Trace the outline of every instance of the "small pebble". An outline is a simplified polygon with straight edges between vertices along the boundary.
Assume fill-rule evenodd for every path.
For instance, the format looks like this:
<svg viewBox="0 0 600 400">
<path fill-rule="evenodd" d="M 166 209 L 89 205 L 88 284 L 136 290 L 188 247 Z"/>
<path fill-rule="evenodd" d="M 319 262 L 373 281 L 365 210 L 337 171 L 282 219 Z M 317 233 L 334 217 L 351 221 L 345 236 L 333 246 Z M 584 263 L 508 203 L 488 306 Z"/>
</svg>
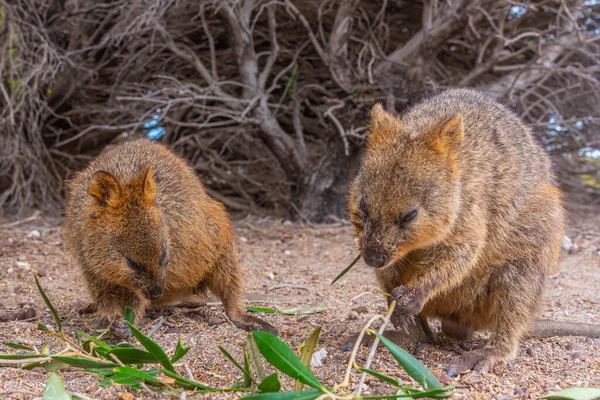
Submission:
<svg viewBox="0 0 600 400">
<path fill-rule="evenodd" d="M 181 329 L 177 326 L 174 326 L 170 327 L 163 332 L 166 334 L 177 334 L 181 333 Z M 210 319 L 209 321 L 209 326 L 210 324 Z"/>
<path fill-rule="evenodd" d="M 313 353 L 310 363 L 310 367 L 319 367 L 323 365 L 323 361 L 327 355 L 328 353 L 326 349 L 322 348 Z"/>
<path fill-rule="evenodd" d="M 347 320 L 358 320 L 359 318 L 359 316 L 357 312 L 355 311 L 350 311 L 347 317 Z"/>
<path fill-rule="evenodd" d="M 37 314 L 35 309 L 29 307 L 15 314 L 14 319 L 19 321 L 24 320 L 30 319 L 36 317 Z"/>
<path fill-rule="evenodd" d="M 41 233 L 37 230 L 33 230 L 28 233 L 27 233 L 26 237 L 29 238 L 39 238 L 41 237 Z"/>
<path fill-rule="evenodd" d="M 566 347 L 568 350 L 575 351 L 579 351 L 583 350 L 583 348 L 579 343 L 573 342 L 569 342 Z"/>
<path fill-rule="evenodd" d="M 39 270 L 38 269 L 37 274 L 39 277 L 43 277 L 47 276 L 47 274 L 46 270 Z"/>
<path fill-rule="evenodd" d="M 368 308 L 365 306 L 359 306 L 352 309 L 352 311 L 354 311 L 358 313 L 368 313 Z"/>
<path fill-rule="evenodd" d="M 414 351 L 413 350 L 413 354 L 417 355 L 421 354 L 426 347 L 426 344 L 424 343 L 419 343 L 416 347 Z"/>
<path fill-rule="evenodd" d="M 212 315 L 209 319 L 208 324 L 210 326 L 214 326 L 222 324 L 224 321 L 220 318 L 213 316 Z"/>
<path fill-rule="evenodd" d="M 535 357 L 535 353 L 533 349 L 530 347 L 529 347 L 526 349 L 526 353 L 531 357 Z"/>
<path fill-rule="evenodd" d="M 481 381 L 482 378 L 480 374 L 476 373 L 473 373 L 473 374 L 465 378 L 464 381 L 469 383 L 473 383 Z"/>
</svg>

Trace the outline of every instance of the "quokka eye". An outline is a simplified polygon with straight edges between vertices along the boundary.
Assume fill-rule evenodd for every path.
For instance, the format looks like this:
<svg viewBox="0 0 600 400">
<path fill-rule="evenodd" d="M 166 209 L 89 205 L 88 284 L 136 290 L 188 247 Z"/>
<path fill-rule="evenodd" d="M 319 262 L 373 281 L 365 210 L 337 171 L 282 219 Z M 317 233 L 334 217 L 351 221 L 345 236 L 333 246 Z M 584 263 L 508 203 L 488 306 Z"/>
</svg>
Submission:
<svg viewBox="0 0 600 400">
<path fill-rule="evenodd" d="M 367 214 L 366 206 L 364 198 L 361 198 L 360 202 L 359 203 L 359 207 L 361 212 L 365 217 Z"/>
<path fill-rule="evenodd" d="M 412 221 L 417 215 L 417 210 L 413 210 L 409 212 L 401 218 L 401 223 L 406 223 Z"/>
<path fill-rule="evenodd" d="M 127 259 L 127 263 L 130 268 L 134 270 L 140 270 L 140 265 L 132 260 L 128 258 Z"/>
</svg>

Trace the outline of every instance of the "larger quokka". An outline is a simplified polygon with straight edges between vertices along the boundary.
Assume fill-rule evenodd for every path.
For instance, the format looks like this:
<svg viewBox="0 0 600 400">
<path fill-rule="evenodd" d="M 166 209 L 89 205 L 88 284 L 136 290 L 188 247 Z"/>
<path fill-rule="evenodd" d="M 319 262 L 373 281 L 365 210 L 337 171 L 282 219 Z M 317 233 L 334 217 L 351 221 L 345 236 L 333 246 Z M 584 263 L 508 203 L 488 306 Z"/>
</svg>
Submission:
<svg viewBox="0 0 600 400">
<path fill-rule="evenodd" d="M 143 316 L 147 306 L 165 304 L 187 299 L 193 294 L 209 289 L 222 300 L 227 314 L 233 323 L 244 329 L 262 329 L 275 333 L 275 328 L 255 317 L 247 315 L 244 310 L 242 277 L 235 251 L 235 242 L 231 223 L 224 206 L 207 195 L 202 185 L 187 164 L 164 146 L 145 140 L 139 140 L 122 144 L 102 154 L 69 182 L 65 226 L 66 242 L 81 268 L 94 302 L 94 307 L 101 315 L 113 321 L 111 328 L 115 335 L 121 337 L 128 333 L 122 317 L 124 306 L 131 306 L 137 319 Z"/>
<path fill-rule="evenodd" d="M 534 315 L 538 309 L 547 275 L 555 268 L 560 255 L 564 214 L 548 156 L 527 128 L 515 114 L 481 93 L 466 89 L 451 89 L 417 104 L 399 117 L 386 113 L 379 104 L 372 109 L 367 148 L 360 170 L 351 187 L 348 209 L 365 263 L 375 268 L 378 281 L 397 303 L 394 313 L 395 322 L 417 315 L 426 327 L 427 318 L 441 318 L 444 334 L 460 339 L 468 338 L 474 330 L 485 329 L 493 332 L 485 347 L 465 353 L 451 364 L 448 374 L 453 375 L 472 368 L 482 371 L 515 356 L 520 338 L 529 332 L 535 333 Z M 598 326 L 585 326 L 577 334 L 598 336 Z"/>
</svg>

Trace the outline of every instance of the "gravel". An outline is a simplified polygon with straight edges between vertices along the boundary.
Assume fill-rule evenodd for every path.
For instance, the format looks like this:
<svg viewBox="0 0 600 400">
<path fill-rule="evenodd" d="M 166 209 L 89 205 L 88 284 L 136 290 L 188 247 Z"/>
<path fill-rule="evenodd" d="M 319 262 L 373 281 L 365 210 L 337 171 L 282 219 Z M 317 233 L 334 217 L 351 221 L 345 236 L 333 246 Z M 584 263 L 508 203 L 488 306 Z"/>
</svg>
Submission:
<svg viewBox="0 0 600 400">
<path fill-rule="evenodd" d="M 327 312 L 302 316 L 263 314 L 263 318 L 278 327 L 281 338 L 296 349 L 317 325 L 323 327 L 317 351 L 325 356 L 312 370 L 328 386 L 342 381 L 349 354 L 347 342 L 374 315 L 386 310 L 386 299 L 380 294 L 372 271 L 361 261 L 334 286 L 329 283 L 357 254 L 350 227 L 342 224 L 309 226 L 283 221 L 247 218 L 237 223 L 240 260 L 245 273 L 248 296 L 253 305 L 278 308 L 327 306 Z M 3 300 L 0 307 L 0 321 L 0 341 L 48 341 L 51 351 L 61 351 L 63 344 L 35 329 L 38 320 L 53 326 L 52 318 L 35 288 L 33 273 L 37 272 L 43 287 L 62 317 L 65 332 L 70 335 L 80 330 L 91 333 L 96 329 L 94 316 L 77 313 L 89 302 L 82 279 L 72 259 L 64 253 L 60 230 L 55 221 L 39 220 L 0 231 L 0 291 Z M 455 399 L 532 399 L 542 394 L 571 386 L 600 386 L 600 339 L 566 337 L 565 338 L 529 339 L 523 342 L 515 361 L 488 373 L 467 373 L 453 380 L 444 375 L 444 365 L 463 351 L 457 344 L 444 340 L 436 344 L 420 344 L 415 355 L 445 383 L 457 385 Z M 225 317 L 221 306 L 210 299 L 210 304 L 197 308 L 173 308 L 151 311 L 140 326 L 147 333 L 161 317 L 168 317 L 152 338 L 169 351 L 173 351 L 179 337 L 193 349 L 181 360 L 178 370 L 186 375 L 185 363 L 197 381 L 224 388 L 242 377 L 216 347 L 221 344 L 240 360 L 246 333 L 235 328 Z M 600 319 L 600 255 L 600 238 L 598 213 L 573 217 L 567 234 L 570 246 L 563 256 L 559 269 L 549 280 L 541 311 L 542 318 L 598 323 Z M 0 398 L 31 399 L 41 396 L 48 374 L 39 368 L 32 371 L 3 368 L 0 372 Z M 64 379 L 67 390 L 94 398 L 121 399 L 133 398 L 126 387 L 118 386 L 100 388 L 96 377 L 72 370 L 61 370 L 57 373 Z M 408 381 L 407 377 L 385 350 L 379 350 L 371 368 Z M 390 392 L 388 387 L 373 379 L 366 379 L 365 394 L 385 394 Z M 241 395 L 230 393 L 198 396 L 196 398 L 233 399 Z M 165 395 L 136 392 L 134 398 L 169 398 Z M 292 380 L 282 376 L 283 388 L 293 388 Z M 357 360 L 365 362 L 367 351 L 362 349 Z M 15 352 L 0 344 L 0 352 Z M 357 384 L 359 376 L 353 374 L 351 386 Z"/>
</svg>

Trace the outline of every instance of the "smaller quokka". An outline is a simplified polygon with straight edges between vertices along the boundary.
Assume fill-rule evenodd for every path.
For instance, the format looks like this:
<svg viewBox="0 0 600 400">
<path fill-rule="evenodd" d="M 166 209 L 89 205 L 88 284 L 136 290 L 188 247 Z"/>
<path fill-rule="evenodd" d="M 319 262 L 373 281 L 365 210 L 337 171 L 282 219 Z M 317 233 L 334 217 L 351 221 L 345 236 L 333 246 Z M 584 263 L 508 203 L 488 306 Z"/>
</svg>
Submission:
<svg viewBox="0 0 600 400">
<path fill-rule="evenodd" d="M 90 293 L 94 300 L 93 309 L 110 321 L 112 334 L 121 338 L 129 333 L 122 317 L 125 305 L 132 307 L 137 321 L 143 316 L 147 306 L 172 303 L 185 300 L 194 294 L 209 290 L 222 300 L 227 315 L 237 327 L 248 330 L 263 330 L 275 333 L 274 327 L 258 318 L 248 315 L 244 309 L 242 276 L 237 259 L 232 225 L 224 206 L 207 195 L 202 185 L 186 162 L 164 146 L 144 139 L 124 143 L 100 155 L 84 170 L 76 175 L 68 184 L 66 219 L 64 226 L 67 246 L 75 257 L 83 273 Z"/>
</svg>

